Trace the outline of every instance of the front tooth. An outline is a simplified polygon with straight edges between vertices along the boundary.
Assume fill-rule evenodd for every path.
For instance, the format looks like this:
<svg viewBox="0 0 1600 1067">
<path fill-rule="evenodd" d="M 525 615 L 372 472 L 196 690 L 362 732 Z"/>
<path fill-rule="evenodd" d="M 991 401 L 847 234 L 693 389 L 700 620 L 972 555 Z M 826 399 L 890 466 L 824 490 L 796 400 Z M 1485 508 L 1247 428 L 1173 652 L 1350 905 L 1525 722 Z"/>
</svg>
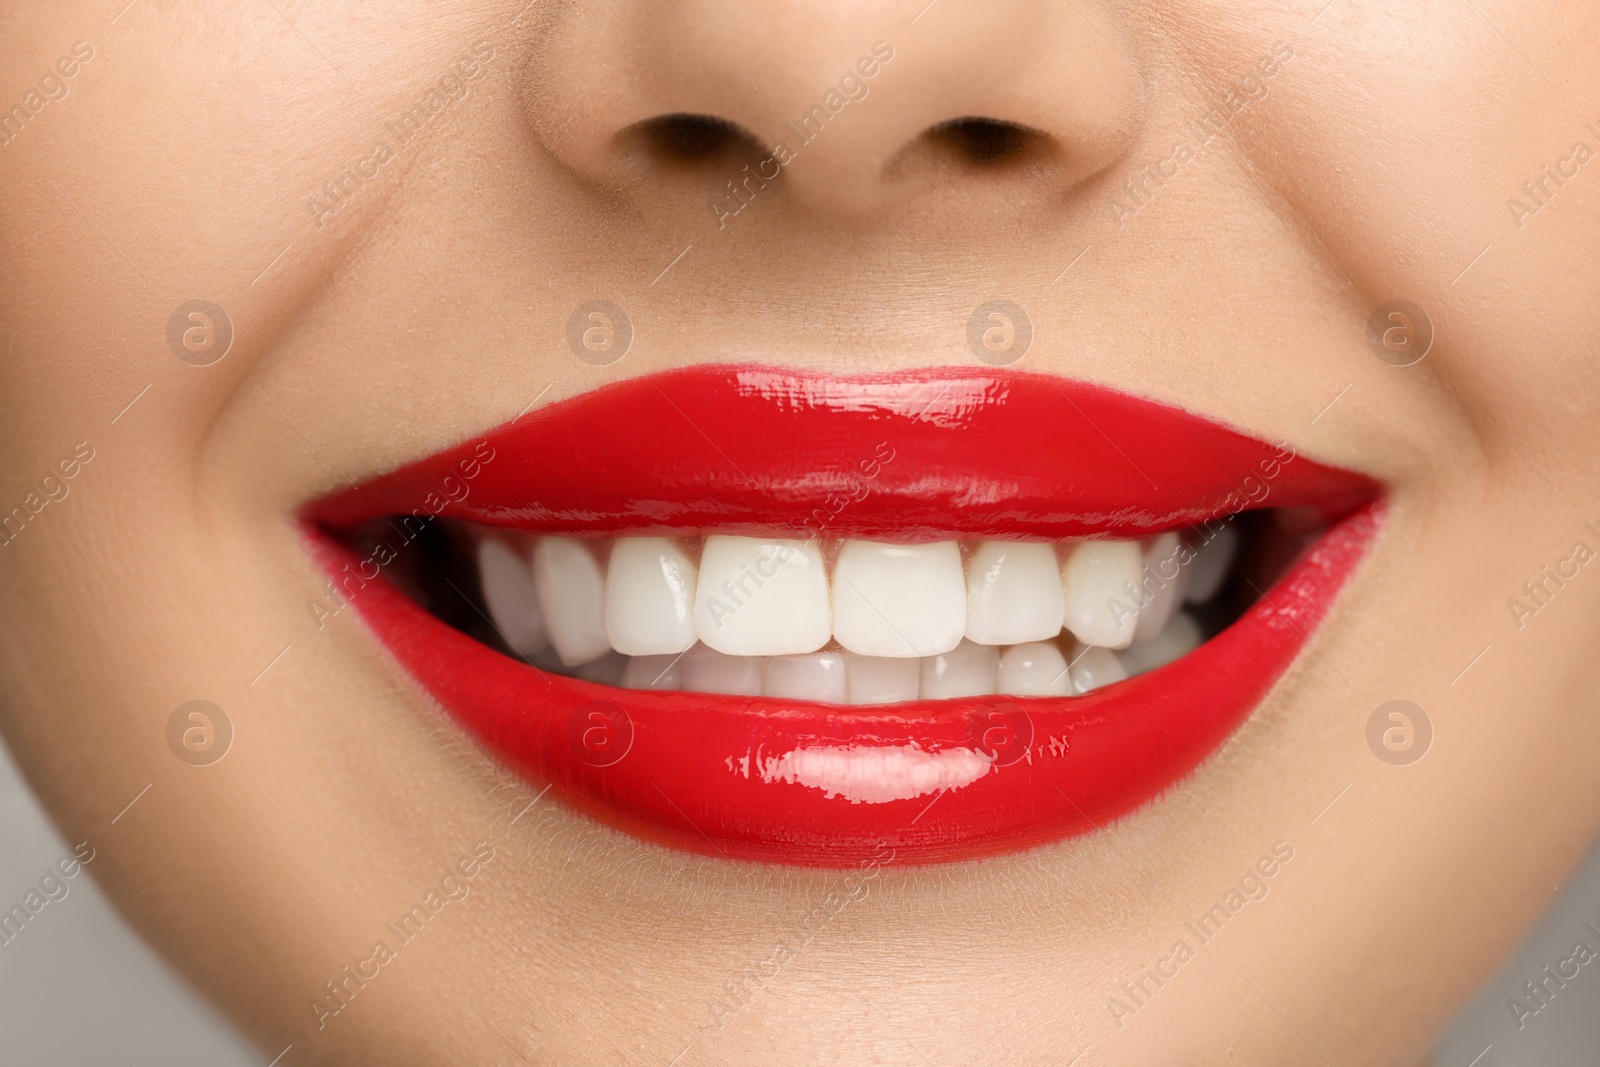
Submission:
<svg viewBox="0 0 1600 1067">
<path fill-rule="evenodd" d="M 959 547 L 952 541 L 907 546 L 849 539 L 843 543 L 835 563 L 833 581 L 833 636 L 845 649 L 867 656 L 916 658 L 948 652 L 960 642 L 966 627 L 967 599 Z"/>
<path fill-rule="evenodd" d="M 762 695 L 781 698 L 843 704 L 847 700 L 846 670 L 844 657 L 842 653 L 825 652 L 811 654 L 774 657 L 767 662 Z"/>
<path fill-rule="evenodd" d="M 538 603 L 550 640 L 564 664 L 572 666 L 595 661 L 611 650 L 604 623 L 604 569 L 582 540 L 562 537 L 546 537 L 539 540 L 534 550 L 532 567 Z"/>
<path fill-rule="evenodd" d="M 1186 612 L 1179 611 L 1169 621 L 1167 625 L 1155 639 L 1147 643 L 1137 643 L 1116 654 L 1129 675 L 1137 675 L 1167 664 L 1198 648 L 1204 638 L 1197 621 Z"/>
<path fill-rule="evenodd" d="M 1054 643 L 1034 642 L 1016 645 L 1008 649 L 1000 658 L 998 666 L 998 691 L 1003 694 L 1025 696 L 1067 696 L 1073 692 L 1067 662 Z"/>
<path fill-rule="evenodd" d="M 1186 599 L 1188 603 L 1202 604 L 1210 600 L 1220 589 L 1231 565 L 1237 548 L 1239 536 L 1233 524 L 1229 522 L 1208 539 L 1202 541 L 1196 548 L 1196 554 L 1188 568 L 1191 572 Z"/>
<path fill-rule="evenodd" d="M 1062 573 L 1065 601 L 1065 626 L 1080 642 L 1115 649 L 1126 648 L 1132 641 L 1138 613 L 1138 599 L 1130 598 L 1129 589 L 1137 590 L 1140 579 L 1141 557 L 1139 544 L 1129 541 L 1084 541 L 1071 546 Z"/>
<path fill-rule="evenodd" d="M 1118 658 L 1118 654 L 1102 647 L 1089 646 L 1080 650 L 1070 665 L 1069 674 L 1074 692 L 1081 694 L 1089 692 L 1097 688 L 1123 680 L 1128 677 L 1128 673 Z"/>
<path fill-rule="evenodd" d="M 611 646 L 620 652 L 635 656 L 681 653 L 694 644 L 696 638 L 693 611 L 698 569 L 675 539 L 660 537 L 621 538 L 614 542 L 608 563 L 605 620 Z"/>
<path fill-rule="evenodd" d="M 1142 606 L 1132 639 L 1137 643 L 1151 641 L 1163 630 L 1176 607 L 1182 602 L 1190 580 L 1191 568 L 1179 565 L 1184 551 L 1179 534 L 1168 531 L 1151 540 L 1142 553 L 1142 570 L 1141 593 L 1149 598 Z"/>
<path fill-rule="evenodd" d="M 987 541 L 978 544 L 967 561 L 968 614 L 965 637 L 984 645 L 1008 645 L 1051 639 L 1060 633 L 1064 620 L 1064 597 L 1053 544 Z"/>
<path fill-rule="evenodd" d="M 658 690 L 678 690 L 682 688 L 682 655 L 647 655 L 630 658 L 624 670 L 621 685 L 631 689 Z"/>
<path fill-rule="evenodd" d="M 964 639 L 956 648 L 948 652 L 922 660 L 920 696 L 924 699 L 946 699 L 990 695 L 996 692 L 999 649 Z M 1052 575 L 1055 567 L 1052 560 Z"/>
<path fill-rule="evenodd" d="M 479 542 L 477 554 L 481 589 L 491 618 L 497 630 L 511 648 L 524 657 L 530 657 L 550 647 L 538 606 L 530 562 L 525 555 L 496 537 L 487 537 Z"/>
<path fill-rule="evenodd" d="M 868 656 L 849 652 L 845 654 L 848 703 L 854 705 L 880 704 L 914 700 L 918 697 L 920 667 L 918 660 L 905 658 Z"/>
<path fill-rule="evenodd" d="M 744 696 L 760 696 L 762 689 L 762 658 L 725 654 L 703 645 L 696 645 L 682 656 L 682 688 L 687 691 Z"/>
<path fill-rule="evenodd" d="M 831 623 L 827 579 L 819 547 L 815 541 L 766 539 L 723 535 L 707 536 L 701 560 L 695 602 L 695 627 L 700 640 L 713 649 L 731 655 L 752 656 L 808 653 L 819 649 L 828 641 Z"/>
</svg>

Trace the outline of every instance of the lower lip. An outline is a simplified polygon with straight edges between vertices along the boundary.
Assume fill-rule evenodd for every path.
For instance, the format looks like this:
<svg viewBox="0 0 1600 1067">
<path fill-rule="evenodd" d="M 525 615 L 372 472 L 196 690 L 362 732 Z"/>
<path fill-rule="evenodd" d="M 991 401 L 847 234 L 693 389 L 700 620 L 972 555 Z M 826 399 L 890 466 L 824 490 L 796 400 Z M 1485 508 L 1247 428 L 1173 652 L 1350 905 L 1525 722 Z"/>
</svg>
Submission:
<svg viewBox="0 0 1600 1067">
<path fill-rule="evenodd" d="M 1343 518 L 1237 622 L 1188 656 L 1155 671 L 1081 696 L 1066 698 L 991 697 L 851 708 L 761 698 L 617 689 L 539 672 L 442 624 L 386 581 L 371 582 L 354 601 L 362 616 L 410 674 L 503 760 L 534 780 L 547 782 L 568 805 L 618 829 L 673 847 L 721 858 L 836 868 L 891 855 L 896 863 L 940 863 L 1005 853 L 1084 834 L 1144 804 L 1194 770 L 1248 716 L 1309 640 L 1382 525 L 1381 505 L 1373 504 Z M 335 576 L 355 558 L 347 547 L 315 532 L 311 542 L 326 569 Z"/>
</svg>

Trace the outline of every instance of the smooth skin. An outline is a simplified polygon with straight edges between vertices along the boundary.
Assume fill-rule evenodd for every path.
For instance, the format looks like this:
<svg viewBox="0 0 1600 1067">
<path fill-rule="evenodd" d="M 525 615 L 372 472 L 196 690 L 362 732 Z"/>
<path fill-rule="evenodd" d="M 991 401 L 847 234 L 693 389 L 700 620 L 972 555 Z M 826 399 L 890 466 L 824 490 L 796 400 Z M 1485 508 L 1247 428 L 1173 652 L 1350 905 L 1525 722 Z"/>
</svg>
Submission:
<svg viewBox="0 0 1600 1067">
<path fill-rule="evenodd" d="M 80 441 L 93 452 L 61 497 L 0 546 L 0 729 L 68 840 L 97 850 L 92 870 L 130 921 L 269 1053 L 294 1045 L 287 1063 L 1410 1065 L 1551 899 L 1600 827 L 1600 562 L 1516 621 L 1507 600 L 1581 541 L 1600 551 L 1600 160 L 1578 163 L 1573 146 L 1600 150 L 1600 8 L 1557 2 L 7 2 L 0 13 L 0 99 L 19 102 L 82 40 L 93 47 L 0 151 L 0 512 L 61 492 L 42 482 Z M 290 521 L 310 497 L 431 453 L 523 411 L 618 379 L 709 359 L 855 370 L 974 363 L 964 335 L 971 309 L 995 297 L 1026 307 L 1035 330 L 1023 367 L 1158 398 L 1384 480 L 1391 522 L 1303 660 L 1251 721 L 1196 775 L 1104 833 L 997 861 L 843 874 L 729 864 L 643 845 L 568 813 L 477 750 L 386 656 L 351 611 L 318 617 L 324 586 Z M 721 227 L 712 203 L 879 40 L 894 49 L 867 92 Z M 311 1002 L 486 840 L 495 857 L 321 1029 Z M 663 159 L 633 125 L 667 113 L 717 115 L 750 132 L 698 164 Z M 1423 307 L 1438 332 L 1422 362 L 1400 369 L 1377 358 L 1365 340 L 1368 316 L 1398 298 Z M 209 699 L 225 710 L 236 735 L 220 762 L 197 768 L 174 757 L 166 723 L 180 703 Z M 606 367 L 574 358 L 568 316 L 592 298 L 624 307 L 636 331 L 631 351 Z M 235 331 L 222 361 L 201 368 L 174 357 L 168 318 L 187 300 L 224 308 Z M 1367 745 L 1375 707 L 1406 698 L 1434 729 L 1419 763 L 1382 763 Z M 1222 933 L 1202 947 L 1186 924 L 1283 842 L 1294 854 Z M 950 119 L 988 116 L 1038 131 L 1007 166 L 927 131 Z M 1128 1015 L 1123 988 L 1188 937 L 1195 956 Z M 1177 163 L 1176 142 L 1234 85 L 1238 108 L 1193 158 Z M 426 94 L 478 41 L 493 55 L 436 112 Z M 322 185 L 363 164 L 371 176 L 334 205 Z M 420 132 L 403 145 L 386 125 L 422 101 Z M 1162 174 L 1135 211 L 1123 184 Z"/>
</svg>

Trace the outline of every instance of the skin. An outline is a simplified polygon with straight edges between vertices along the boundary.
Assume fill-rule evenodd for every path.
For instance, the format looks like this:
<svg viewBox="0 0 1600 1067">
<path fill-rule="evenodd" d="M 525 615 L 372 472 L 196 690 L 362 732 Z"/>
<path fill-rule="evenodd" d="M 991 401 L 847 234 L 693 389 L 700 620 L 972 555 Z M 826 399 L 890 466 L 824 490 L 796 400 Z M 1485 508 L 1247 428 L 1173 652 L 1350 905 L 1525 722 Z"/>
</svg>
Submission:
<svg viewBox="0 0 1600 1067">
<path fill-rule="evenodd" d="M 1506 601 L 1600 522 L 1598 159 L 1518 222 L 1506 202 L 1600 125 L 1599 10 L 1553 1 L 1366 3 L 964 4 L 755 5 L 717 2 L 183 3 L 0 5 L 0 90 L 16 99 L 81 39 L 95 54 L 0 154 L 0 506 L 17 506 L 81 440 L 94 450 L 69 487 L 0 550 L 0 726 L 31 784 L 128 919 L 266 1050 L 290 1063 L 1054 1063 L 1125 1064 L 1418 1064 L 1443 1025 L 1550 900 L 1600 824 L 1599 563 L 1517 626 Z M 985 863 L 881 872 L 726 1018 L 710 1006 L 844 876 L 716 862 L 650 847 L 569 814 L 474 748 L 346 612 L 316 626 L 322 582 L 289 521 L 298 505 L 550 402 L 631 375 L 717 358 L 850 370 L 972 363 L 963 328 L 972 308 L 999 295 L 1027 308 L 1036 336 L 1022 368 L 1077 376 L 1193 409 L 1388 485 L 1390 524 L 1303 660 L 1223 751 L 1165 797 L 1100 834 Z M 767 145 L 880 39 L 896 50 L 860 99 L 722 230 L 707 203 L 755 152 L 698 169 L 618 156 L 616 136 L 634 122 L 677 111 L 724 116 Z M 496 858 L 323 1029 L 309 1003 L 483 839 Z M 1295 850 L 1268 889 L 1120 1025 L 1108 1004 L 1280 840 Z M 1294 52 L 1218 136 L 1120 224 L 1109 199 L 1281 40 Z M 471 86 L 334 213 L 307 206 L 475 43 L 495 50 Z M 975 167 L 924 131 L 975 114 L 1035 126 L 1039 151 L 1012 168 Z M 628 357 L 607 368 L 572 359 L 563 334 L 570 309 L 598 295 L 621 303 L 637 330 Z M 1397 369 L 1367 348 L 1367 315 L 1394 297 L 1420 304 L 1438 332 L 1425 361 Z M 198 768 L 175 759 L 164 734 L 174 707 L 197 697 L 222 706 L 236 734 L 225 760 Z M 188 366 L 165 343 L 172 309 L 200 297 L 226 309 L 236 340 L 218 364 Z M 1365 731 L 1376 706 L 1414 700 L 1435 728 L 1427 758 L 1400 768 L 1374 758 Z"/>
</svg>

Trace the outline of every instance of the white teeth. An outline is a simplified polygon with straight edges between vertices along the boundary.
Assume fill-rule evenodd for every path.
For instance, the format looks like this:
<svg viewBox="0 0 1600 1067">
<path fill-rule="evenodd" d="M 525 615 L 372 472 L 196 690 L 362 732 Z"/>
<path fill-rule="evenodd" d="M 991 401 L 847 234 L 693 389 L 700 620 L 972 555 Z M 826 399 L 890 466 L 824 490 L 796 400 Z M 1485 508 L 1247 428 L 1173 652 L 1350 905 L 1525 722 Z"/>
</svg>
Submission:
<svg viewBox="0 0 1600 1067">
<path fill-rule="evenodd" d="M 659 537 L 620 538 L 613 544 L 607 571 L 605 622 L 611 647 L 628 655 L 675 654 L 687 650 L 696 640 L 693 608 L 698 569 L 676 540 Z"/>
<path fill-rule="evenodd" d="M 966 626 L 967 639 L 987 645 L 1007 645 L 1052 639 L 1063 629 L 1065 603 L 1055 550 L 1052 544 L 986 541 L 978 544 L 967 561 L 968 616 Z"/>
<path fill-rule="evenodd" d="M 487 614 L 508 645 L 537 666 L 582 679 L 643 690 L 677 690 L 854 705 L 1006 695 L 1056 697 L 1088 692 L 1170 663 L 1202 644 L 1200 625 L 1179 605 L 1207 600 L 1222 588 L 1240 538 L 1231 524 L 1131 541 L 1039 542 L 974 541 L 965 550 L 953 540 L 912 545 L 845 539 L 826 566 L 821 541 L 711 534 L 704 537 L 696 564 L 694 543 L 667 537 L 624 537 L 608 543 L 561 536 L 536 537 L 525 552 L 502 530 L 478 529 L 475 551 Z"/>
<path fill-rule="evenodd" d="M 548 635 L 562 661 L 570 667 L 596 660 L 611 650 L 604 623 L 604 573 L 599 562 L 583 541 L 561 537 L 547 537 L 539 540 L 534 550 L 532 567 L 538 605 L 546 624 Z"/>
<path fill-rule="evenodd" d="M 966 628 L 967 599 L 959 547 L 952 541 L 909 546 L 847 539 L 840 548 L 833 575 L 833 636 L 845 649 L 868 656 L 912 658 L 946 653 L 957 646 Z"/>
<path fill-rule="evenodd" d="M 1141 595 L 1148 598 L 1142 606 L 1134 632 L 1134 643 L 1152 641 L 1165 627 L 1173 612 L 1182 601 L 1190 579 L 1191 567 L 1180 566 L 1183 549 L 1178 533 L 1166 532 L 1151 540 L 1142 553 Z"/>
<path fill-rule="evenodd" d="M 1196 550 L 1196 555 L 1187 568 L 1190 572 L 1189 585 L 1186 598 L 1188 603 L 1202 604 L 1210 600 L 1220 589 L 1231 565 L 1237 549 L 1239 537 L 1234 525 L 1230 523 L 1223 526 L 1208 539 L 1202 538 Z"/>
<path fill-rule="evenodd" d="M 954 650 L 921 660 L 921 697 L 925 699 L 946 699 L 990 695 L 996 692 L 999 650 L 991 645 L 978 644 L 964 639 Z M 1054 573 L 1054 564 L 1052 559 L 1052 578 Z"/>
<path fill-rule="evenodd" d="M 1147 643 L 1137 643 L 1116 654 L 1129 675 L 1141 674 L 1176 660 L 1198 648 L 1204 638 L 1197 622 L 1185 612 L 1179 610 L 1169 621 L 1167 625 L 1155 639 Z"/>
<path fill-rule="evenodd" d="M 1062 573 L 1065 601 L 1065 626 L 1082 643 L 1115 649 L 1124 648 L 1132 641 L 1138 613 L 1138 602 L 1129 592 L 1137 592 L 1141 566 L 1141 554 L 1137 543 L 1126 541 L 1084 541 L 1071 546 Z"/>
<path fill-rule="evenodd" d="M 1054 643 L 1034 642 L 1012 646 L 1000 657 L 998 667 L 998 690 L 1001 694 L 1024 696 L 1066 696 L 1071 694 L 1072 688 L 1067 662 Z"/>
<path fill-rule="evenodd" d="M 763 690 L 764 696 L 841 704 L 845 704 L 847 697 L 846 668 L 844 654 L 825 652 L 805 655 L 783 656 L 774 657 L 767 662 Z"/>
<path fill-rule="evenodd" d="M 731 655 L 752 656 L 808 653 L 820 649 L 829 639 L 831 621 L 827 579 L 820 550 L 815 541 L 775 540 L 713 534 L 705 539 L 696 594 L 695 626 L 700 640 L 715 650 Z"/>
<path fill-rule="evenodd" d="M 1089 646 L 1080 650 L 1074 657 L 1069 669 L 1073 690 L 1081 695 L 1103 686 L 1124 680 L 1129 675 L 1115 652 L 1099 647 Z"/>
<path fill-rule="evenodd" d="M 550 647 L 537 602 L 530 561 L 524 555 L 497 537 L 486 537 L 478 543 L 477 557 L 481 587 L 489 613 L 497 630 L 511 648 L 526 658 Z"/>
<path fill-rule="evenodd" d="M 848 703 L 854 705 L 878 704 L 915 700 L 919 694 L 920 666 L 916 659 L 867 656 L 853 653 L 845 653 Z"/>
<path fill-rule="evenodd" d="M 697 645 L 684 654 L 682 661 L 682 688 L 687 691 L 744 696 L 761 696 L 763 661 L 760 657 L 724 654 L 704 645 Z"/>
<path fill-rule="evenodd" d="M 682 690 L 682 655 L 647 655 L 630 658 L 623 673 L 621 686 L 632 689 L 657 690 Z"/>
</svg>

